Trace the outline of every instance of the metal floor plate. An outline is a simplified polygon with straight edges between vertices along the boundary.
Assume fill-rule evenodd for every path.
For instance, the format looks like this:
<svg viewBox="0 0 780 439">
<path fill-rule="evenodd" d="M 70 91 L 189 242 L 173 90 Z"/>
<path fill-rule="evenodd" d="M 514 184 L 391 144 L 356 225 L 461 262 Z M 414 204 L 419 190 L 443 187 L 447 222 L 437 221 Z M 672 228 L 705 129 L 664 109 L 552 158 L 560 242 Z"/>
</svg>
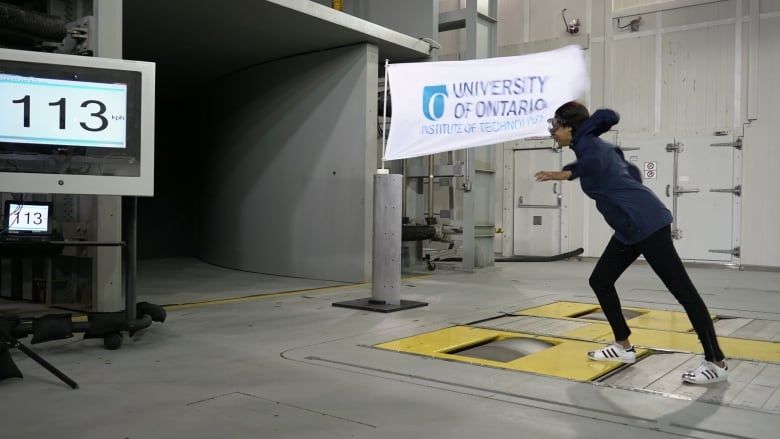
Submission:
<svg viewBox="0 0 780 439">
<path fill-rule="evenodd" d="M 669 396 L 694 400 L 728 406 L 780 414 L 780 365 L 750 361 L 728 360 L 730 371 L 728 381 L 704 386 L 681 383 L 681 374 L 699 365 L 703 359 L 700 355 L 676 353 L 669 354 L 653 354 L 631 366 L 619 371 L 604 379 L 601 383 L 624 389 L 641 390 Z"/>
<path fill-rule="evenodd" d="M 580 381 L 592 381 L 621 367 L 620 363 L 595 362 L 588 359 L 585 353 L 603 346 L 602 344 L 584 341 L 558 338 L 528 334 L 465 326 L 455 326 L 375 345 L 376 348 L 477 365 L 493 367 Z M 499 361 L 457 354 L 470 348 L 485 345 L 492 341 L 523 338 L 551 343 L 552 347 L 507 361 Z M 637 356 L 648 355 L 647 350 L 637 349 Z"/>
<path fill-rule="evenodd" d="M 622 389 L 639 391 L 780 415 L 780 322 L 740 318 L 716 318 L 714 323 L 722 349 L 727 355 L 730 372 L 728 381 L 704 386 L 682 383 L 681 374 L 698 366 L 703 359 L 701 345 L 685 313 L 633 308 L 639 315 L 627 321 L 632 329 L 631 341 L 638 347 L 638 362 L 626 367 L 622 364 L 590 361 L 584 353 L 611 342 L 613 338 L 610 326 L 605 322 L 595 322 L 581 317 L 597 311 L 598 305 L 573 302 L 556 302 L 468 325 L 456 326 L 376 345 L 379 348 L 484 366 L 495 367 L 580 381 L 590 381 Z M 551 347 L 518 354 L 515 347 L 523 345 L 523 340 L 551 343 Z"/>
<path fill-rule="evenodd" d="M 627 321 L 631 328 L 638 328 L 680 332 L 688 332 L 693 329 L 687 315 L 683 312 L 630 307 L 632 308 L 622 308 Z M 599 304 L 562 301 L 558 301 L 545 305 L 515 311 L 511 314 L 562 319 L 568 319 L 576 321 L 591 322 L 595 319 L 587 317 L 600 315 L 601 309 Z"/>
<path fill-rule="evenodd" d="M 553 336 L 560 336 L 566 333 L 588 325 L 591 323 L 568 320 L 539 317 L 529 316 L 508 316 L 483 322 L 479 324 L 480 327 L 517 332 L 526 332 L 534 334 L 543 334 Z"/>
</svg>

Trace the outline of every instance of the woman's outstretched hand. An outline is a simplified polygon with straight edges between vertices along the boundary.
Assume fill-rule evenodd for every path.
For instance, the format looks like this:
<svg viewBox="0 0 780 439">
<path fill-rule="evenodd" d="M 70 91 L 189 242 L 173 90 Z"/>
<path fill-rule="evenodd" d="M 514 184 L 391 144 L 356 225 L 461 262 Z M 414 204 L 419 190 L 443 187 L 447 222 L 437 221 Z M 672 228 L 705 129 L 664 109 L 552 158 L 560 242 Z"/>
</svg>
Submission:
<svg viewBox="0 0 780 439">
<path fill-rule="evenodd" d="M 534 176 L 535 176 L 536 181 L 563 180 L 568 180 L 571 176 L 571 171 L 566 170 L 562 171 L 541 171 L 537 172 Z"/>
</svg>

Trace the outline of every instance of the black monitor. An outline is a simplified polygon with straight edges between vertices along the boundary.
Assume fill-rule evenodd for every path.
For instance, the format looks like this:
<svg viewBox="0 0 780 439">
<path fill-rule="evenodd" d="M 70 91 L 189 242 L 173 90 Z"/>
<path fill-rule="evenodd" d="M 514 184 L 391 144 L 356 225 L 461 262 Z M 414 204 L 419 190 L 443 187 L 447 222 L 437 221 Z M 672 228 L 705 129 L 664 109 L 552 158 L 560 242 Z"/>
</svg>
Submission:
<svg viewBox="0 0 780 439">
<path fill-rule="evenodd" d="M 4 233 L 7 235 L 27 237 L 47 237 L 51 235 L 52 202 L 6 200 L 4 208 Z"/>
<path fill-rule="evenodd" d="M 129 195 L 152 195 L 154 172 L 154 64 L 124 60 L 0 49 L 0 192 Z"/>
<path fill-rule="evenodd" d="M 67 173 L 93 175 L 109 172 L 114 175 L 138 177 L 140 173 L 140 157 L 141 72 L 113 70 L 80 66 L 51 65 L 18 61 L 2 60 L 0 64 L 0 105 L 3 115 L 0 125 L 0 153 L 15 172 Z M 30 160 L 33 155 L 52 159 L 39 161 Z"/>
</svg>

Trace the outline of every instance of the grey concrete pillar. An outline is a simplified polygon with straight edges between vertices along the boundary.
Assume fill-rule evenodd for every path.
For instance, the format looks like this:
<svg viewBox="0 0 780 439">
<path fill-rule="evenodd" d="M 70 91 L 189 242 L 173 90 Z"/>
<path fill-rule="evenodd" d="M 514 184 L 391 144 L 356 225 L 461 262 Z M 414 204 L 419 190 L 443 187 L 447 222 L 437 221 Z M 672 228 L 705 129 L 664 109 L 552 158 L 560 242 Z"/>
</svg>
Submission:
<svg viewBox="0 0 780 439">
<path fill-rule="evenodd" d="M 374 203 L 372 289 L 372 300 L 376 302 L 391 305 L 400 305 L 401 251 L 401 231 L 402 186 L 403 176 L 396 174 L 383 174 L 379 173 L 374 176 Z"/>
<path fill-rule="evenodd" d="M 379 169 L 374 177 L 373 223 L 372 256 L 372 297 L 333 303 L 333 306 L 386 313 L 426 306 L 426 302 L 413 301 L 400 299 L 401 282 L 402 202 L 402 196 L 403 176 L 399 174 L 389 174 L 387 169 Z"/>
</svg>

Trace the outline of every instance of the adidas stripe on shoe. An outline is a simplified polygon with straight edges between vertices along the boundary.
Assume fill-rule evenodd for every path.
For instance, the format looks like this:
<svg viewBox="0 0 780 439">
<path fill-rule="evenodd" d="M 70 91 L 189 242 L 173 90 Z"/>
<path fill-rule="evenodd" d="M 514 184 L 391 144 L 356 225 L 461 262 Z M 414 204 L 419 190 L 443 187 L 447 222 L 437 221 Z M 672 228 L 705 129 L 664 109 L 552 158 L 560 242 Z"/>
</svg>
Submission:
<svg viewBox="0 0 780 439">
<path fill-rule="evenodd" d="M 705 360 L 697 368 L 687 371 L 682 376 L 682 381 L 693 384 L 706 384 L 726 381 L 729 373 L 728 365 L 724 363 L 724 367 L 722 368 L 711 362 Z"/>
<path fill-rule="evenodd" d="M 602 361 L 608 361 L 626 363 L 630 364 L 636 362 L 636 353 L 634 345 L 627 349 L 623 348 L 620 344 L 615 343 L 608 346 L 597 350 L 588 352 L 588 356 L 591 360 Z"/>
</svg>

